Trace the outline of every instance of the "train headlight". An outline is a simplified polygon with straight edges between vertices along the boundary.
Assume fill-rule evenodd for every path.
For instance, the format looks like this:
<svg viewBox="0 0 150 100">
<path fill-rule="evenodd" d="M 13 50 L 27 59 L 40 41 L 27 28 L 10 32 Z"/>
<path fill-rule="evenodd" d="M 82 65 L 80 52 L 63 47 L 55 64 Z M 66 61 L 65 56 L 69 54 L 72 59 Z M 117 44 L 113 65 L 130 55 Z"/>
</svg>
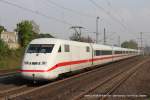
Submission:
<svg viewBox="0 0 150 100">
<path fill-rule="evenodd" d="M 42 65 L 46 65 L 48 63 L 44 61 L 43 60 Z"/>
<path fill-rule="evenodd" d="M 44 61 L 42 62 L 31 62 L 25 61 L 24 64 L 27 65 L 46 65 L 48 63 Z"/>
</svg>

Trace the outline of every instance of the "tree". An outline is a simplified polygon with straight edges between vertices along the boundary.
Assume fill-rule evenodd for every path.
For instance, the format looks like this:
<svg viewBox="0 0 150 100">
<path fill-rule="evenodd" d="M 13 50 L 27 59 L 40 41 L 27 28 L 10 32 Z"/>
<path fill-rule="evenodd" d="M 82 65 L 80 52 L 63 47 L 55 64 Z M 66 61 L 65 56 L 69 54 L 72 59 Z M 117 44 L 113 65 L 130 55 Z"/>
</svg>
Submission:
<svg viewBox="0 0 150 100">
<path fill-rule="evenodd" d="M 6 45 L 4 41 L 0 39 L 0 56 L 6 54 L 8 51 L 9 50 L 8 45 Z"/>
<path fill-rule="evenodd" d="M 144 53 L 147 55 L 150 55 L 150 46 L 146 45 L 144 49 Z"/>
<path fill-rule="evenodd" d="M 70 38 L 70 40 L 77 41 L 90 43 L 94 43 L 94 41 L 91 37 L 87 36 L 89 37 L 85 37 L 81 36 L 79 40 L 79 37 L 75 34 L 73 34 Z"/>
<path fill-rule="evenodd" d="M 40 33 L 42 34 L 38 34 L 36 38 L 53 38 L 55 37 L 48 33 Z"/>
<path fill-rule="evenodd" d="M 4 26 L 0 25 L 0 35 L 1 33 L 1 32 L 6 31 L 7 31 Z"/>
<path fill-rule="evenodd" d="M 94 41 L 91 37 L 87 36 L 88 37 L 81 37 L 80 42 L 85 42 L 90 43 L 94 43 Z"/>
<path fill-rule="evenodd" d="M 40 32 L 40 28 L 38 24 L 33 20 L 31 21 L 33 29 L 32 30 L 35 34 L 39 34 Z"/>
<path fill-rule="evenodd" d="M 77 41 L 79 41 L 79 39 L 77 35 L 78 34 L 73 34 L 70 38 L 70 40 Z"/>
<path fill-rule="evenodd" d="M 15 31 L 18 32 L 19 42 L 22 47 L 26 47 L 30 41 L 34 38 L 35 34 L 33 32 L 33 27 L 31 21 L 25 20 L 17 24 L 17 29 L 16 27 Z"/>
<path fill-rule="evenodd" d="M 130 41 L 126 41 L 121 44 L 121 47 L 134 49 L 138 49 L 138 45 L 135 41 L 131 40 Z"/>
</svg>

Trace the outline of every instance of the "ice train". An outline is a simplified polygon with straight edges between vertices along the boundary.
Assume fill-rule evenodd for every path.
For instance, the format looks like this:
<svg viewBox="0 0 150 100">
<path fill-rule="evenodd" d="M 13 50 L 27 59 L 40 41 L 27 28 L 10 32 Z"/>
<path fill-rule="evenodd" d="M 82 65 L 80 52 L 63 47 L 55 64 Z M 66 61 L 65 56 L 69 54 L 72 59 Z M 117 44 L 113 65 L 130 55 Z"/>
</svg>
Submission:
<svg viewBox="0 0 150 100">
<path fill-rule="evenodd" d="M 42 80 L 49 80 L 57 78 L 61 74 L 90 67 L 97 65 L 101 65 L 107 63 L 135 56 L 140 54 L 140 50 L 122 48 L 113 46 L 102 45 L 98 44 L 90 43 L 78 42 L 74 41 L 57 39 L 53 38 L 40 38 L 38 39 L 32 40 L 28 46 L 25 52 L 20 71 L 22 76 L 27 79 Z"/>
</svg>

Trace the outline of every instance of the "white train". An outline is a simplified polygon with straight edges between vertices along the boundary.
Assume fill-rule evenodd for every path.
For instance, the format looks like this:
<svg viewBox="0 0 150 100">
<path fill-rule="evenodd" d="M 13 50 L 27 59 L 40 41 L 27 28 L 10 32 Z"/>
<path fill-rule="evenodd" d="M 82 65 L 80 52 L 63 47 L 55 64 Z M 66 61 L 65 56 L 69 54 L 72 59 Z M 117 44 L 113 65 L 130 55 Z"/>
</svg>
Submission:
<svg viewBox="0 0 150 100">
<path fill-rule="evenodd" d="M 139 50 L 129 49 L 111 46 L 89 43 L 80 42 L 65 40 L 50 38 L 39 38 L 41 39 L 36 39 L 32 41 L 31 42 L 27 48 L 23 59 L 22 66 L 20 71 L 23 77 L 28 78 L 26 79 L 43 80 L 49 80 L 57 78 L 61 74 L 85 68 L 103 64 L 110 62 L 119 60 L 127 58 L 141 54 Z"/>
</svg>

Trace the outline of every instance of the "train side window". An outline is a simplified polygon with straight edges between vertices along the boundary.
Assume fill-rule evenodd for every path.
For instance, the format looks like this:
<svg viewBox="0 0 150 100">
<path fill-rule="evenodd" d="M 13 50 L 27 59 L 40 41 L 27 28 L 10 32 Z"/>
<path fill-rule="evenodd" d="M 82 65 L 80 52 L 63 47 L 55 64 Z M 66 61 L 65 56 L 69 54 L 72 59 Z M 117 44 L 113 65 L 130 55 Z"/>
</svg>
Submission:
<svg viewBox="0 0 150 100">
<path fill-rule="evenodd" d="M 70 48 L 69 45 L 64 45 L 65 52 L 70 52 Z"/>
<path fill-rule="evenodd" d="M 58 52 L 61 52 L 61 47 L 60 45 Z"/>
<path fill-rule="evenodd" d="M 115 54 L 122 54 L 122 51 L 115 51 Z"/>
<path fill-rule="evenodd" d="M 95 56 L 100 56 L 101 55 L 101 51 L 99 50 L 95 50 L 94 53 Z"/>
<path fill-rule="evenodd" d="M 112 51 L 106 50 L 102 50 L 101 53 L 101 55 L 112 55 Z"/>
<path fill-rule="evenodd" d="M 90 52 L 90 49 L 87 45 L 86 50 L 86 52 Z"/>
</svg>

